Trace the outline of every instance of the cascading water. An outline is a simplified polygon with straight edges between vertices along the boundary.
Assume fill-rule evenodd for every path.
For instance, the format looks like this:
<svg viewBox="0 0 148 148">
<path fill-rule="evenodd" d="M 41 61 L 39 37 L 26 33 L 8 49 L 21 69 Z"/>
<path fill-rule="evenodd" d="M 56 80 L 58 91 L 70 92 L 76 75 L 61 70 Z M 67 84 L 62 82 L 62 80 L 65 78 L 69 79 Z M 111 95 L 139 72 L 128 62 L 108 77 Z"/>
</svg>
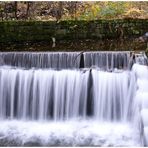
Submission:
<svg viewBox="0 0 148 148">
<path fill-rule="evenodd" d="M 84 55 L 84 59 L 85 67 L 90 67 L 94 65 L 101 68 L 102 69 L 109 70 L 113 70 L 114 68 L 123 69 L 127 69 L 127 68 L 129 64 L 130 56 L 130 52 L 107 52 L 109 53 L 103 52 L 85 52 Z"/>
<path fill-rule="evenodd" d="M 95 117 L 99 120 L 104 120 L 106 119 L 107 121 L 122 120 L 127 121 L 131 119 L 132 117 L 132 107 L 133 97 L 135 90 L 135 78 L 133 73 L 128 71 L 121 72 L 117 73 L 102 72 L 93 70 L 92 72 L 94 84 L 93 87 L 94 87 L 93 91 L 94 97 L 94 109 Z"/>
<path fill-rule="evenodd" d="M 32 68 L 32 67 L 39 68 L 52 68 L 56 69 L 79 68 L 81 64 L 81 59 L 83 59 L 82 63 L 82 68 L 89 68 L 93 66 L 95 66 L 105 70 L 113 70 L 114 68 L 123 69 L 127 69 L 129 65 L 130 56 L 130 52 L 82 52 L 2 52 L 4 53 L 0 53 L 0 65 L 7 65 L 19 67 Z"/>
<path fill-rule="evenodd" d="M 89 71 L 83 73 L 79 71 L 65 70 L 58 71 L 50 70 L 26 70 L 18 69 L 2 68 L 0 71 L 1 84 L 0 89 L 0 95 L 1 93 L 0 100 L 0 109 L 1 107 L 0 116 L 1 118 L 5 118 L 9 117 L 13 119 L 13 118 L 24 119 L 41 119 L 46 120 L 52 118 L 55 120 L 60 120 L 68 119 L 72 117 L 77 117 L 81 114 L 86 117 L 87 91 L 87 85 L 88 81 Z"/>
<path fill-rule="evenodd" d="M 0 56 L 1 61 L 0 72 L 0 120 L 2 126 L 0 128 L 0 142 L 2 146 L 13 145 L 27 145 L 60 146 L 73 146 L 77 145 L 90 146 L 138 146 L 140 145 L 138 137 L 138 131 L 131 127 L 130 123 L 133 119 L 134 112 L 133 105 L 133 99 L 136 91 L 135 76 L 133 72 L 128 70 L 129 66 L 129 57 L 130 53 L 126 52 L 122 54 L 102 52 L 104 53 L 99 53 L 99 58 L 101 58 L 101 62 L 97 60 L 98 52 L 97 56 L 93 53 L 83 53 L 84 60 L 82 65 L 88 68 L 79 69 L 82 59 L 82 53 L 1 53 Z M 100 71 L 100 69 L 112 69 L 112 72 Z M 122 67 L 125 71 L 117 69 Z M 94 62 L 90 61 L 94 58 Z M 94 69 L 93 66 L 98 67 Z"/>
<path fill-rule="evenodd" d="M 18 67 L 33 68 L 31 67 L 40 68 L 54 68 L 58 69 L 73 68 L 79 68 L 79 64 L 80 60 L 79 53 L 75 52 L 46 52 L 48 53 L 44 52 L 2 52 L 4 53 L 0 53 L 0 64 L 3 65 L 9 65 Z"/>
<path fill-rule="evenodd" d="M 133 75 L 129 72 L 112 73 L 95 70 L 90 71 L 90 70 L 81 71 L 77 70 L 66 70 L 56 71 L 48 69 L 49 70 L 33 70 L 13 69 L 9 67 L 1 67 L 0 70 L 0 118 L 4 119 L 8 118 L 15 119 L 30 119 L 34 120 L 36 119 L 47 120 L 51 119 L 56 120 L 63 120 L 73 118 L 81 117 L 85 118 L 90 115 L 99 120 L 120 120 L 124 118 L 127 119 L 128 117 L 128 112 L 131 112 L 129 106 L 131 102 L 132 97 L 130 95 L 131 91 L 130 87 L 134 85 Z M 90 93 L 90 89 L 92 89 L 91 95 Z"/>
</svg>

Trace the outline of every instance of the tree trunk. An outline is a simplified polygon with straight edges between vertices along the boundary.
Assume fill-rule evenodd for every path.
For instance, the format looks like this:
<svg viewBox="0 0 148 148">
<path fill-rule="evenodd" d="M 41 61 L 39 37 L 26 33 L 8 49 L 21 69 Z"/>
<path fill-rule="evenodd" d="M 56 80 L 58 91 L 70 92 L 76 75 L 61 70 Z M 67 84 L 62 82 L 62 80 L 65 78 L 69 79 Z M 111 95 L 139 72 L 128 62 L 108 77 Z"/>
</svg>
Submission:
<svg viewBox="0 0 148 148">
<path fill-rule="evenodd" d="M 14 11 L 15 15 L 15 18 L 18 19 L 17 14 L 17 1 L 15 1 L 14 3 L 14 7 L 15 11 L 14 9 L 15 13 Z"/>
</svg>

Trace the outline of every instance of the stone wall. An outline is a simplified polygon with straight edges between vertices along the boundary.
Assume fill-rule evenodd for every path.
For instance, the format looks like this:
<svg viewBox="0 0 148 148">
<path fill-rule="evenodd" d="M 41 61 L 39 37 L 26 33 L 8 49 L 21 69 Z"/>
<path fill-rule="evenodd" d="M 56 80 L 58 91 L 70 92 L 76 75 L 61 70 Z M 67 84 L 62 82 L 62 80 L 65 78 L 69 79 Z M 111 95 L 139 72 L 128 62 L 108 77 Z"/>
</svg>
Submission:
<svg viewBox="0 0 148 148">
<path fill-rule="evenodd" d="M 53 21 L 14 21 L 0 22 L 0 42 L 2 43 L 15 42 L 24 42 L 29 41 L 27 42 L 47 41 L 51 41 L 51 37 L 53 36 L 58 40 L 66 40 L 87 39 L 111 39 L 126 38 L 137 37 L 144 34 L 148 29 L 148 20 L 138 19 L 126 19 L 122 20 L 107 20 L 85 21 L 62 21 L 58 23 Z"/>
</svg>

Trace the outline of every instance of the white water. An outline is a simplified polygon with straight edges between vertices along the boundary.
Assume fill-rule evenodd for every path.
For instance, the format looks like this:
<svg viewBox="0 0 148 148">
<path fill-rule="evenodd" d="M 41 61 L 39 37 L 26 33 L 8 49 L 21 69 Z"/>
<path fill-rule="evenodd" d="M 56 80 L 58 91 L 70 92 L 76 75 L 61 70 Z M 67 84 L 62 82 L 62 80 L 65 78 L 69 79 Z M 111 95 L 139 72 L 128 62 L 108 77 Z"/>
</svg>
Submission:
<svg viewBox="0 0 148 148">
<path fill-rule="evenodd" d="M 129 71 L 112 73 L 95 70 L 89 71 L 91 70 L 78 71 L 80 70 L 65 70 L 57 71 L 49 69 L 43 70 L 42 69 L 36 70 L 31 69 L 29 70 L 17 69 L 13 69 L 10 67 L 1 67 L 0 70 L 0 118 L 3 119 L 12 118 L 10 119 L 41 120 L 68 120 L 72 118 L 78 117 L 82 117 L 84 120 L 87 116 L 91 116 L 96 119 L 101 120 L 116 121 L 120 120 L 129 121 L 132 117 L 132 102 L 134 91 L 134 75 Z"/>
<path fill-rule="evenodd" d="M 19 67 L 32 68 L 32 67 L 41 68 L 53 68 L 57 69 L 68 68 L 79 68 L 80 59 L 79 52 L 2 52 L 4 53 L 0 53 L 0 65 L 7 65 Z"/>
<path fill-rule="evenodd" d="M 84 55 L 84 61 L 85 67 L 89 67 L 94 66 L 100 67 L 102 69 L 109 70 L 113 70 L 115 68 L 122 69 L 126 69 L 128 68 L 130 63 L 129 64 L 130 58 L 130 52 L 85 52 Z"/>
<path fill-rule="evenodd" d="M 136 124 L 140 131 L 140 134 L 142 142 L 144 146 L 148 146 L 148 67 L 145 65 L 134 64 L 133 69 L 133 70 L 135 73 L 136 74 L 137 88 L 136 94 L 134 99 L 135 101 L 135 119 L 134 119 Z"/>
<path fill-rule="evenodd" d="M 83 63 L 83 67 L 88 68 L 92 67 L 93 66 L 100 67 L 101 69 L 108 70 L 113 70 L 114 68 L 123 69 L 128 69 L 129 67 L 130 56 L 130 52 L 125 52 L 77 52 L 6 52 L 0 53 L 0 65 L 7 65 L 19 67 L 32 68 L 32 67 L 41 68 L 48 68 L 61 69 L 65 69 L 69 68 L 71 69 L 75 68 L 79 68 L 81 64 L 81 62 Z M 84 56 L 84 58 L 81 57 Z"/>
<path fill-rule="evenodd" d="M 29 122 L 17 121 L 1 121 L 0 124 L 1 124 L 0 129 L 0 143 L 4 145 L 10 146 L 23 145 L 31 146 L 35 145 L 46 146 L 140 146 L 140 143 L 138 135 L 139 135 L 138 131 L 133 128 L 131 124 L 127 123 L 120 123 L 98 122 L 94 120 L 81 120 L 70 120 L 72 121 L 62 122 L 33 122 L 27 121 Z M 4 141 L 5 143 L 2 142 Z"/>
<path fill-rule="evenodd" d="M 102 72 L 94 70 L 92 70 L 93 84 L 94 90 L 93 88 L 94 100 L 94 112 L 96 119 L 103 120 L 101 121 L 108 120 L 106 121 L 117 120 L 128 121 L 132 118 L 133 110 L 133 98 L 135 94 L 136 89 L 135 86 L 135 77 L 134 73 L 127 71 L 117 73 Z"/>
<path fill-rule="evenodd" d="M 115 67 L 120 68 L 127 69 L 128 63 L 127 53 L 123 55 L 115 56 L 116 54 L 111 55 L 116 57 L 111 60 L 109 55 L 107 59 L 101 58 L 106 61 L 106 65 L 101 65 L 101 61 L 89 62 L 93 56 L 96 61 L 95 55 L 86 59 L 87 54 L 84 54 L 84 67 L 98 66 L 102 69 L 112 70 L 112 73 L 103 71 L 96 69 L 67 70 L 39 69 L 37 67 L 45 68 L 50 67 L 58 69 L 64 68 L 68 68 L 72 66 L 70 62 L 80 57 L 76 54 L 74 54 L 74 59 L 71 55 L 69 60 L 60 65 L 57 65 L 58 61 L 61 57 L 54 61 L 50 62 L 44 61 L 47 54 L 42 54 L 33 56 L 26 53 L 22 55 L 12 54 L 8 56 L 1 53 L 1 60 L 6 64 L 16 66 L 17 67 L 0 66 L 0 145 L 3 146 L 27 145 L 29 146 L 33 145 L 52 146 L 141 146 L 139 130 L 134 127 L 132 123 L 135 113 L 135 103 L 134 98 L 137 86 L 136 85 L 136 80 L 134 71 L 125 71 L 114 69 Z M 139 73 L 136 74 L 146 78 L 148 76 L 136 67 L 135 68 Z M 78 68 L 80 63 L 79 59 L 77 64 L 73 67 Z M 140 90 L 145 90 L 145 87 L 141 86 Z M 31 69 L 17 68 L 19 67 L 26 67 Z M 29 62 L 25 57 L 29 55 Z M 115 61 L 120 57 L 122 61 Z M 140 81 L 137 81 L 137 84 L 144 83 Z M 53 67 L 48 65 L 49 63 L 54 65 Z M 51 58 L 53 56 L 49 56 L 46 60 Z M 20 61 L 20 57 L 25 58 Z M 147 106 L 143 102 L 142 106 Z M 148 86 L 146 82 L 144 86 Z M 65 65 L 70 64 L 71 66 L 67 66 Z M 34 68 L 29 68 L 33 66 Z"/>
<path fill-rule="evenodd" d="M 95 70 L 63 70 L 57 71 L 50 69 L 31 69 L 27 70 L 9 67 L 0 67 L 0 119 L 1 117 L 0 126 L 0 142 L 2 146 L 15 146 L 26 145 L 30 146 L 34 145 L 51 146 L 140 146 L 139 134 L 137 130 L 128 122 L 132 120 L 132 114 L 133 110 L 132 106 L 135 83 L 135 79 L 133 73 L 129 71 L 117 71 L 112 73 Z"/>
</svg>

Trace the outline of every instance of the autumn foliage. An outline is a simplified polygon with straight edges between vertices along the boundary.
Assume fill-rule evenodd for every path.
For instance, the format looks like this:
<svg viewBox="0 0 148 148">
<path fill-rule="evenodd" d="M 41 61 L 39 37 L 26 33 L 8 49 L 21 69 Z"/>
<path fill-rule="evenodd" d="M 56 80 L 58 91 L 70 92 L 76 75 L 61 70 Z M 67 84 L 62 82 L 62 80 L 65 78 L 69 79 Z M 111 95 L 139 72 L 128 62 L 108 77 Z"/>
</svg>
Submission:
<svg viewBox="0 0 148 148">
<path fill-rule="evenodd" d="M 147 19 L 148 17 L 148 2 L 144 1 L 138 2 L 119 2 L 121 1 L 115 2 L 110 2 L 106 1 L 102 2 L 79 2 L 75 1 L 71 2 L 62 2 L 60 1 L 56 2 L 57 1 L 51 2 L 23 2 L 25 1 L 19 2 L 13 2 L 8 1 L 4 2 L 0 2 L 0 18 L 2 21 L 5 20 L 58 20 L 56 21 L 64 20 L 86 20 L 107 19 L 112 19 L 133 18 L 138 18 Z"/>
</svg>

